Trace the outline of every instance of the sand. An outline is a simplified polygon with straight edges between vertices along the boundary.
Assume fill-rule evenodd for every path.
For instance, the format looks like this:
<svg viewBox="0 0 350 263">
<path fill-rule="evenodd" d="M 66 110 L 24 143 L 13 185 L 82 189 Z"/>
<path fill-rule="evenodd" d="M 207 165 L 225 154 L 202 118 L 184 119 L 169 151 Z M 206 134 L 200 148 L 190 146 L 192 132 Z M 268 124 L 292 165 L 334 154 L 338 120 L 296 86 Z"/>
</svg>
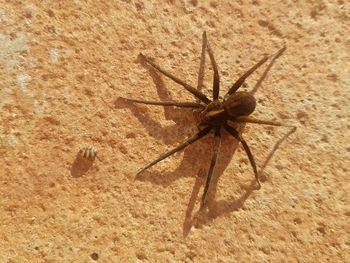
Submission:
<svg viewBox="0 0 350 263">
<path fill-rule="evenodd" d="M 2 1 L 0 7 L 0 203 L 0 262 L 279 262 L 347 262 L 350 257 L 350 204 L 349 170 L 350 160 L 350 91 L 350 5 L 344 1 L 195 1 L 33 1 Z M 273 54 L 286 44 L 287 50 L 268 68 L 269 61 L 249 78 L 243 91 L 257 87 L 256 97 L 258 105 L 252 117 L 279 120 L 297 126 L 297 130 L 282 143 L 261 174 L 262 188 L 256 191 L 254 175 L 242 146 L 224 132 L 218 162 L 207 208 L 199 209 L 206 173 L 209 167 L 214 140 L 212 134 L 188 147 L 182 152 L 161 162 L 136 178 L 137 171 L 160 154 L 176 146 L 198 130 L 190 109 L 138 105 L 126 102 L 118 97 L 155 100 L 195 101 L 194 97 L 182 87 L 153 70 L 139 56 L 140 52 L 153 58 L 155 62 L 193 86 L 197 86 L 203 31 L 206 31 L 219 68 L 222 96 L 243 72 L 256 63 L 266 54 Z M 242 135 L 249 144 L 260 171 L 279 139 L 291 129 L 284 127 L 272 127 L 247 124 Z M 207 55 L 203 93 L 211 97 L 213 73 Z M 95 159 L 85 159 L 78 156 L 80 147 L 94 147 L 98 153 Z"/>
</svg>

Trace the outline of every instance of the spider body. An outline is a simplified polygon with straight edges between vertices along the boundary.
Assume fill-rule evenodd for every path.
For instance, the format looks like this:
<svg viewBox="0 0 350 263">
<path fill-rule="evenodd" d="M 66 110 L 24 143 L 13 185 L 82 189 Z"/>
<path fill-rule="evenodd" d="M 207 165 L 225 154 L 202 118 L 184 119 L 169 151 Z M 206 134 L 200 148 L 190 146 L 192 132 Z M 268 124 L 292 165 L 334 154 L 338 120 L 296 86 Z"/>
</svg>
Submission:
<svg viewBox="0 0 350 263">
<path fill-rule="evenodd" d="M 190 108 L 199 110 L 199 123 L 200 131 L 175 148 L 164 153 L 141 169 L 138 174 L 151 167 L 162 160 L 185 148 L 189 145 L 209 134 L 213 129 L 214 133 L 214 144 L 211 161 L 202 198 L 202 205 L 204 204 L 216 163 L 221 141 L 221 130 L 225 130 L 237 140 L 241 143 L 247 155 L 254 172 L 255 178 L 259 188 L 261 187 L 255 161 L 248 145 L 241 135 L 230 123 L 250 123 L 292 127 L 295 131 L 295 127 L 278 122 L 266 120 L 261 120 L 248 116 L 254 112 L 256 105 L 256 101 L 252 93 L 244 91 L 237 91 L 243 84 L 246 78 L 250 76 L 253 72 L 268 60 L 271 56 L 266 56 L 240 76 L 227 92 L 223 99 L 219 98 L 220 80 L 217 65 L 215 61 L 214 56 L 206 37 L 205 31 L 203 34 L 202 58 L 203 60 L 205 48 L 208 52 L 214 73 L 213 80 L 213 99 L 211 100 L 203 93 L 160 67 L 149 58 L 141 54 L 140 55 L 147 63 L 170 79 L 184 87 L 188 91 L 197 98 L 200 102 L 186 102 L 164 101 L 150 101 L 134 99 L 125 99 L 132 102 L 151 105 L 172 106 L 186 108 Z M 279 56 L 285 49 L 285 46 L 276 53 L 275 58 Z"/>
<path fill-rule="evenodd" d="M 206 107 L 200 114 L 200 125 L 205 125 L 220 126 L 225 124 L 229 121 L 234 121 L 236 118 L 250 115 L 255 109 L 256 105 L 256 101 L 253 95 L 248 92 L 240 91 L 228 96 L 225 100 L 221 101 L 217 100 L 209 103 Z"/>
</svg>

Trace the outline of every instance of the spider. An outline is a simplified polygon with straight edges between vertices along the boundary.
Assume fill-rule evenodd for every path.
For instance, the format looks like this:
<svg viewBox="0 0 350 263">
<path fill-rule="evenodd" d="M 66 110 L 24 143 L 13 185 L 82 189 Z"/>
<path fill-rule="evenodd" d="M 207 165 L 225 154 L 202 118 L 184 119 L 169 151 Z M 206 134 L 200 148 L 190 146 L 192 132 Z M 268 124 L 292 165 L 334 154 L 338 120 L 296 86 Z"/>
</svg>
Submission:
<svg viewBox="0 0 350 263">
<path fill-rule="evenodd" d="M 217 160 L 221 141 L 221 130 L 224 129 L 237 140 L 241 143 L 247 155 L 255 176 L 257 185 L 257 189 L 261 189 L 256 163 L 253 155 L 247 143 L 244 139 L 241 133 L 228 123 L 249 123 L 291 127 L 295 130 L 295 126 L 288 125 L 274 121 L 257 119 L 249 116 L 255 110 L 256 104 L 256 100 L 252 93 L 244 91 L 237 91 L 251 74 L 268 60 L 271 56 L 265 56 L 256 64 L 239 77 L 238 79 L 231 87 L 223 98 L 219 97 L 220 83 L 220 78 L 217 65 L 211 48 L 207 39 L 206 32 L 203 32 L 203 48 L 207 50 L 214 73 L 213 80 L 213 99 L 211 100 L 199 90 L 186 83 L 167 71 L 163 69 L 146 56 L 141 53 L 140 56 L 150 65 L 164 75 L 182 86 L 201 102 L 152 101 L 141 100 L 128 98 L 122 98 L 131 102 L 151 105 L 172 106 L 183 108 L 190 108 L 199 110 L 199 123 L 198 127 L 204 127 L 197 133 L 173 149 L 162 154 L 156 159 L 148 164 L 139 171 L 137 175 L 161 161 L 181 150 L 207 135 L 214 130 L 214 143 L 212 157 L 210 164 L 202 197 L 202 204 L 206 202 L 206 198 Z M 287 47 L 283 47 L 276 53 L 276 57 L 282 53 Z"/>
</svg>

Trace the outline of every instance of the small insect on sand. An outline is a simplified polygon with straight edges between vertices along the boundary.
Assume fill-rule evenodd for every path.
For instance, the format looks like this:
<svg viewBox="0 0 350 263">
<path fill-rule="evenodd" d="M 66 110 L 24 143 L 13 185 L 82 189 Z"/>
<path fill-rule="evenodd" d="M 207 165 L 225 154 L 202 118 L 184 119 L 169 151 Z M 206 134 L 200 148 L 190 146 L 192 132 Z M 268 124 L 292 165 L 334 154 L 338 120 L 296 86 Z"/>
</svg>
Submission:
<svg viewBox="0 0 350 263">
<path fill-rule="evenodd" d="M 88 160 L 92 160 L 95 159 L 95 158 L 97 154 L 97 150 L 93 147 L 92 146 L 90 147 L 84 147 L 80 148 L 79 152 L 79 156 L 84 159 Z"/>
<path fill-rule="evenodd" d="M 171 106 L 195 109 L 199 111 L 200 117 L 199 127 L 203 126 L 198 133 L 189 138 L 184 142 L 173 149 L 160 155 L 159 157 L 142 168 L 138 173 L 139 174 L 161 161 L 177 152 L 182 150 L 191 144 L 211 133 L 213 134 L 215 140 L 212 152 L 212 158 L 210 163 L 202 198 L 202 204 L 205 204 L 206 198 L 217 160 L 221 141 L 221 132 L 224 130 L 242 144 L 244 150 L 252 167 L 258 188 L 261 187 L 260 181 L 255 159 L 247 143 L 240 132 L 232 125 L 239 123 L 291 127 L 293 133 L 297 127 L 280 122 L 260 119 L 248 116 L 254 112 L 256 105 L 256 101 L 253 92 L 239 91 L 238 90 L 249 76 L 269 59 L 278 57 L 286 48 L 282 47 L 274 56 L 265 56 L 257 63 L 242 74 L 232 85 L 223 97 L 219 97 L 220 85 L 220 78 L 217 65 L 214 56 L 207 39 L 205 31 L 203 34 L 203 46 L 208 53 L 214 73 L 213 80 L 213 84 L 212 99 L 210 99 L 199 90 L 181 80 L 169 72 L 163 69 L 159 66 L 151 59 L 141 54 L 141 57 L 151 66 L 175 82 L 182 86 L 201 102 L 152 101 L 148 101 L 141 99 L 125 99 L 131 102 L 152 105 Z"/>
</svg>

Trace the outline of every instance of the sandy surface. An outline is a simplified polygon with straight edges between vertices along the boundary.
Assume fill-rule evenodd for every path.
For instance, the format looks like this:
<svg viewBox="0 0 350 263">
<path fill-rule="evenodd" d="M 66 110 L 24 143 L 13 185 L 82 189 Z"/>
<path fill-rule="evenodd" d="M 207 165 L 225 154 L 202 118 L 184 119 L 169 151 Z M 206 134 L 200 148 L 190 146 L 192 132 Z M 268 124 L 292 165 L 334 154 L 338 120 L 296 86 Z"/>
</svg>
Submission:
<svg viewBox="0 0 350 263">
<path fill-rule="evenodd" d="M 350 5 L 343 0 L 329 1 L 193 1 L 8 1 L 0 0 L 0 222 L 0 262 L 317 262 L 346 262 L 350 257 L 350 191 L 349 182 L 350 148 L 349 138 L 350 64 Z M 142 52 L 179 77 L 196 87 L 200 58 L 202 33 L 206 30 L 219 67 L 222 93 L 248 68 L 258 61 L 264 54 L 272 54 L 284 45 L 288 48 L 271 68 L 256 93 L 258 104 L 254 116 L 269 119 L 280 119 L 298 126 L 297 131 L 282 144 L 262 174 L 262 190 L 254 190 L 254 176 L 242 148 L 224 132 L 221 151 L 208 209 L 199 211 L 199 202 L 203 189 L 201 176 L 208 169 L 213 141 L 212 135 L 190 146 L 183 152 L 160 163 L 135 180 L 137 170 L 166 150 L 172 148 L 198 130 L 190 110 L 136 105 L 120 100 L 120 96 L 143 99 L 194 101 L 193 97 L 180 86 L 157 73 L 139 59 L 138 54 Z M 274 146 L 289 129 L 247 125 L 244 133 L 260 169 Z M 87 162 L 77 157 L 80 146 L 94 146 L 98 152 L 94 162 Z M 210 95 L 212 74 L 207 56 L 204 93 Z M 247 84 L 253 88 L 269 63 L 248 78 Z"/>
</svg>

